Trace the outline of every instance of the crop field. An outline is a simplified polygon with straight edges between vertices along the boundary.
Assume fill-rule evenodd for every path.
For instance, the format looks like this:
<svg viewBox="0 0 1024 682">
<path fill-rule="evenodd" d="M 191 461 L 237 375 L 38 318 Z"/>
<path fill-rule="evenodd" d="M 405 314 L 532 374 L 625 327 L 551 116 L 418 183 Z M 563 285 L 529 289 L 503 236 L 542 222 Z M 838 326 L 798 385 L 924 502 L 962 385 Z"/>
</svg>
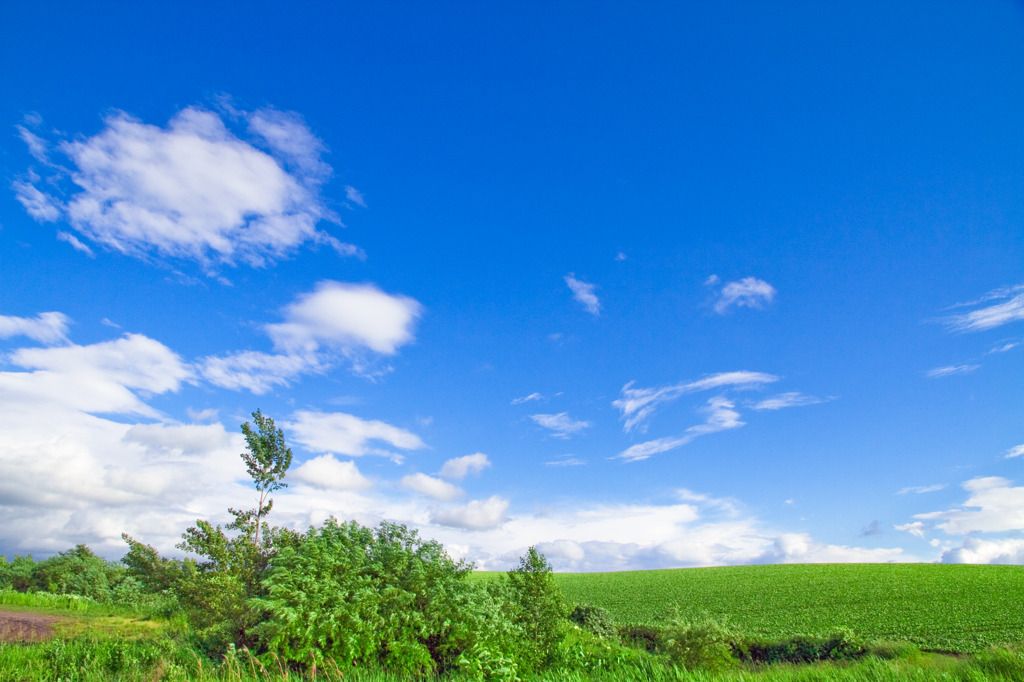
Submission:
<svg viewBox="0 0 1024 682">
<path fill-rule="evenodd" d="M 749 634 L 781 639 L 794 634 L 825 634 L 842 626 L 867 639 L 911 641 L 923 649 L 952 652 L 975 652 L 996 644 L 1024 641 L 1024 566 L 911 564 L 838 564 L 834 565 L 775 565 L 580 574 L 555 574 L 569 604 L 589 604 L 607 609 L 617 623 L 649 623 L 674 605 L 684 617 L 707 614 L 723 620 Z"/>
</svg>

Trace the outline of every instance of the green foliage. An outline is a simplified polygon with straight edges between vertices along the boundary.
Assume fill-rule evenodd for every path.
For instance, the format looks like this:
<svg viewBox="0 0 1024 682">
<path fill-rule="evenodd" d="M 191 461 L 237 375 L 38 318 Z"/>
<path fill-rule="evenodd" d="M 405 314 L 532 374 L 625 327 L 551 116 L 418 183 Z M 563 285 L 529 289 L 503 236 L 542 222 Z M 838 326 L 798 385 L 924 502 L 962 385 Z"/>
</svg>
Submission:
<svg viewBox="0 0 1024 682">
<path fill-rule="evenodd" d="M 561 591 L 555 582 L 551 566 L 543 555 L 531 546 L 525 556 L 521 557 L 519 565 L 507 573 L 509 607 L 512 620 L 522 629 L 526 642 L 525 650 L 520 652 L 520 657 L 530 668 L 540 668 L 551 661 L 566 631 L 566 621 L 567 611 Z"/>
<path fill-rule="evenodd" d="M 740 639 L 739 633 L 725 624 L 707 616 L 699 619 L 689 620 L 679 616 L 673 616 L 663 628 L 658 648 L 665 653 L 673 665 L 681 666 L 688 670 L 700 669 L 709 670 L 722 670 L 735 666 L 738 662 L 733 653 L 737 647 Z"/>
<path fill-rule="evenodd" d="M 384 523 L 373 531 L 354 522 L 340 523 L 331 517 L 321 528 L 313 528 L 294 546 L 284 547 L 273 560 L 264 582 L 266 596 L 253 601 L 267 617 L 254 631 L 267 649 L 287 661 L 304 662 L 317 654 L 332 658 L 341 666 L 378 665 L 413 676 L 453 667 L 459 656 L 483 638 L 483 625 L 474 599 L 484 591 L 465 580 L 472 566 L 451 560 L 438 542 L 420 540 L 416 532 L 398 524 Z"/>
<path fill-rule="evenodd" d="M 569 615 L 569 620 L 584 629 L 602 638 L 614 641 L 618 639 L 618 632 L 607 610 L 602 608 L 587 604 L 577 605 Z"/>
<path fill-rule="evenodd" d="M 858 658 L 868 652 L 865 646 L 849 629 L 840 629 L 827 636 L 799 635 L 780 641 L 757 640 L 744 643 L 740 649 L 740 659 L 756 663 L 805 663 L 828 660 L 838 661 Z"/>
</svg>

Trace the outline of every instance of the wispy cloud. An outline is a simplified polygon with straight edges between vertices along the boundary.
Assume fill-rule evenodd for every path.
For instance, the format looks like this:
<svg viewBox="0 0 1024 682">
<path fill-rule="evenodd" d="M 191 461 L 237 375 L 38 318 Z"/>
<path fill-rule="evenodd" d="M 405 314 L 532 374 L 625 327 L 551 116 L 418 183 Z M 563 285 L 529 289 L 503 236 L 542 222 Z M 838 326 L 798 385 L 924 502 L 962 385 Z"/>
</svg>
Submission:
<svg viewBox="0 0 1024 682">
<path fill-rule="evenodd" d="M 216 263 L 264 266 L 285 257 L 306 243 L 327 245 L 343 255 L 361 255 L 359 248 L 343 243 L 315 226 L 322 220 L 338 222 L 319 194 L 332 169 L 320 159 L 325 148 L 297 114 L 269 109 L 236 113 L 247 124 L 245 139 L 229 129 L 221 115 L 199 107 L 187 107 L 176 114 L 164 128 L 145 123 L 121 111 L 106 117 L 104 129 L 98 135 L 62 141 L 55 145 L 69 163 L 68 170 L 53 170 L 46 187 L 60 186 L 69 177 L 74 187 L 66 186 L 66 202 L 41 190 L 33 177 L 15 182 L 16 196 L 31 216 L 42 222 L 65 218 L 80 236 L 111 250 L 142 258 L 159 257 L 194 260 L 208 267 Z M 36 159 L 45 159 L 46 140 L 21 133 Z"/>
<path fill-rule="evenodd" d="M 1013 349 L 1018 347 L 1021 343 L 1018 341 L 1009 341 L 1000 344 L 988 351 L 989 354 L 995 354 L 1007 352 Z"/>
<path fill-rule="evenodd" d="M 743 426 L 744 422 L 740 421 L 740 414 L 734 409 L 735 404 L 723 395 L 710 399 L 700 411 L 706 415 L 704 422 L 688 428 L 682 436 L 660 438 L 632 446 L 614 457 L 629 462 L 641 461 L 653 455 L 673 450 L 692 442 L 697 437 Z"/>
<path fill-rule="evenodd" d="M 776 289 L 765 281 L 752 277 L 747 277 L 740 280 L 726 283 L 718 293 L 714 306 L 715 313 L 724 314 L 732 307 L 743 307 L 760 310 L 772 302 L 776 294 Z M 704 284 L 715 287 L 719 281 L 717 276 L 712 275 Z"/>
<path fill-rule="evenodd" d="M 539 414 L 531 415 L 531 419 L 536 423 L 541 426 L 552 431 L 554 436 L 565 439 L 591 426 L 590 422 L 571 419 L 566 411 L 558 414 Z"/>
<path fill-rule="evenodd" d="M 545 462 L 545 466 L 554 467 L 559 467 L 578 466 L 585 465 L 586 461 L 571 455 L 562 455 L 559 459 Z"/>
<path fill-rule="evenodd" d="M 71 245 L 76 250 L 92 258 L 96 257 L 91 248 L 79 240 L 76 236 L 69 232 L 65 231 L 58 231 L 56 235 L 59 240 L 64 241 Z"/>
<path fill-rule="evenodd" d="M 595 316 L 599 316 L 601 307 L 600 301 L 595 293 L 596 285 L 579 280 L 575 278 L 574 273 L 570 273 L 564 277 L 566 283 L 572 291 L 574 299 L 583 305 L 584 309 L 589 313 Z"/>
<path fill-rule="evenodd" d="M 756 410 L 776 410 L 791 407 L 819 404 L 827 401 L 827 399 L 802 394 L 798 392 L 787 392 L 767 398 L 756 403 L 752 407 Z"/>
<path fill-rule="evenodd" d="M 345 186 L 346 195 L 346 199 L 350 202 L 364 208 L 367 206 L 363 194 L 355 188 L 351 186 Z"/>
<path fill-rule="evenodd" d="M 1009 449 L 1006 453 L 1005 456 L 1006 459 L 1018 457 L 1024 455 L 1024 444 L 1021 444 Z"/>
<path fill-rule="evenodd" d="M 965 364 L 963 365 L 954 365 L 938 367 L 927 371 L 925 375 L 928 378 L 941 378 L 954 375 L 969 374 L 979 369 L 981 365 Z"/>
<path fill-rule="evenodd" d="M 392 449 L 384 448 L 373 443 L 385 444 L 395 449 L 406 451 L 422 449 L 426 447 L 420 437 L 409 431 L 378 420 L 367 420 L 345 413 L 329 413 L 301 410 L 294 413 L 290 422 L 283 425 L 288 431 L 294 441 L 317 453 L 332 453 L 352 456 L 377 455 L 400 459 Z"/>
<path fill-rule="evenodd" d="M 517 405 L 533 401 L 538 401 L 543 399 L 543 396 L 539 392 L 535 392 L 525 396 L 513 399 L 510 404 L 513 405 Z"/>
<path fill-rule="evenodd" d="M 946 484 L 932 484 L 934 485 L 922 486 L 913 486 L 905 487 L 896 492 L 897 495 L 913 494 L 923 494 L 942 490 L 947 487 Z"/>
<path fill-rule="evenodd" d="M 1024 319 L 1024 284 L 993 290 L 976 301 L 958 305 L 954 307 L 972 307 L 976 309 L 969 312 L 948 317 L 943 321 L 954 331 L 983 331 L 999 327 L 1008 323 Z"/>
<path fill-rule="evenodd" d="M 778 381 L 780 377 L 762 372 L 740 371 L 734 371 L 710 375 L 701 379 L 657 388 L 631 388 L 635 382 L 628 382 L 621 390 L 621 397 L 611 404 L 621 411 L 625 431 L 629 432 L 638 427 L 644 432 L 644 424 L 654 413 L 661 404 L 672 401 L 685 394 L 726 387 L 740 388 L 753 388 Z"/>
<path fill-rule="evenodd" d="M 67 341 L 68 328 L 71 320 L 65 314 L 58 312 L 43 312 L 32 318 L 0 315 L 0 338 L 9 338 L 17 336 L 23 336 L 45 344 L 53 344 Z"/>
</svg>

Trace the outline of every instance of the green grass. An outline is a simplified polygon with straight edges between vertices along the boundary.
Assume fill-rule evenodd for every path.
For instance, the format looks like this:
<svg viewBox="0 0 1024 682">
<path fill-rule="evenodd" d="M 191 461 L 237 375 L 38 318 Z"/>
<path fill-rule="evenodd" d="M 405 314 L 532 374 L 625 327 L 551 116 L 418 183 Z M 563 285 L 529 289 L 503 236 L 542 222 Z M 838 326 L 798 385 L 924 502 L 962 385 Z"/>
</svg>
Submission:
<svg viewBox="0 0 1024 682">
<path fill-rule="evenodd" d="M 978 652 L 992 645 L 1024 641 L 1024 566 L 911 564 L 838 564 L 834 565 L 778 565 L 581 574 L 556 574 L 556 579 L 570 603 L 585 603 L 606 608 L 617 623 L 651 623 L 669 606 L 677 606 L 684 616 L 710 615 L 725 620 L 746 633 L 779 639 L 796 634 L 825 634 L 838 627 L 847 627 L 865 639 L 910 641 L 924 649 L 954 652 Z"/>
</svg>

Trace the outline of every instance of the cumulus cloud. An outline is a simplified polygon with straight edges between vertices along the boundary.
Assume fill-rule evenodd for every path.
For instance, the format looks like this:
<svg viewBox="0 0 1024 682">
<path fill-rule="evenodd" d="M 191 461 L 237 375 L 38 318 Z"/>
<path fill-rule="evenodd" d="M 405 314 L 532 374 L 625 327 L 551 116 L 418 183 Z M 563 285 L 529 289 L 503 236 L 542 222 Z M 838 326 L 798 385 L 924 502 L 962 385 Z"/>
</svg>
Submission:
<svg viewBox="0 0 1024 682">
<path fill-rule="evenodd" d="M 440 471 L 440 476 L 451 480 L 461 480 L 471 473 L 476 474 L 480 473 L 485 469 L 490 467 L 491 463 L 485 453 L 475 453 L 468 455 L 450 459 L 445 462 Z"/>
<path fill-rule="evenodd" d="M 958 508 L 942 511 L 917 514 L 913 518 L 925 520 L 938 529 L 952 535 L 964 535 L 972 533 L 988 533 L 1024 530 L 1024 487 L 1013 487 L 1010 480 L 1000 477 L 979 477 L 964 482 L 961 487 L 969 493 L 967 500 Z"/>
<path fill-rule="evenodd" d="M 291 353 L 314 352 L 323 346 L 344 352 L 354 349 L 365 348 L 383 355 L 394 355 L 397 349 L 413 340 L 413 323 L 421 315 L 422 307 L 417 301 L 405 296 L 387 294 L 371 284 L 360 285 L 329 281 L 320 281 L 313 292 L 302 294 L 284 309 L 285 323 L 267 325 L 267 331 L 277 349 Z"/>
<path fill-rule="evenodd" d="M 279 352 L 244 351 L 202 358 L 197 364 L 204 378 L 214 385 L 234 390 L 245 389 L 260 395 L 278 386 L 287 386 L 294 379 L 304 374 L 326 372 L 345 359 L 357 374 L 371 374 L 371 355 L 393 356 L 400 347 L 413 341 L 413 328 L 422 308 L 419 303 L 408 297 L 388 294 L 371 285 L 356 285 L 323 280 L 310 292 L 301 294 L 281 311 L 285 321 L 263 327 Z"/>
<path fill-rule="evenodd" d="M 625 431 L 629 432 L 639 426 L 641 431 L 646 430 L 644 424 L 654 413 L 661 404 L 672 401 L 685 394 L 726 387 L 741 389 L 757 388 L 765 384 L 778 381 L 780 377 L 762 372 L 740 371 L 734 371 L 709 375 L 697 380 L 656 388 L 633 388 L 634 381 L 627 383 L 622 389 L 620 398 L 611 404 L 621 411 Z"/>
<path fill-rule="evenodd" d="M 56 146 L 70 164 L 67 172 L 56 170 L 51 182 L 70 177 L 66 203 L 40 191 L 31 176 L 14 184 L 17 196 L 31 216 L 42 222 L 64 218 L 79 235 L 108 249 L 141 258 L 159 257 L 195 260 L 203 264 L 244 264 L 261 267 L 288 256 L 305 243 L 329 245 L 342 255 L 358 255 L 360 250 L 315 227 L 321 220 L 337 221 L 320 197 L 320 188 L 331 170 L 320 158 L 325 148 L 297 114 L 264 109 L 249 113 L 237 112 L 248 126 L 249 140 L 231 131 L 220 115 L 199 107 L 187 107 L 173 116 L 166 127 L 147 124 L 121 111 L 106 117 L 104 130 L 93 136 L 59 142 Z M 46 141 L 22 134 L 31 151 L 41 160 Z"/>
<path fill-rule="evenodd" d="M 438 510 L 433 513 L 430 521 L 441 525 L 472 530 L 485 530 L 497 527 L 505 522 L 509 501 L 496 495 L 483 500 L 473 500 L 466 504 Z"/>
<path fill-rule="evenodd" d="M 571 419 L 566 411 L 558 414 L 539 414 L 531 415 L 531 419 L 536 423 L 541 426 L 552 431 L 554 436 L 558 438 L 567 439 L 591 426 L 589 422 Z"/>
<path fill-rule="evenodd" d="M 363 490 L 371 487 L 372 483 L 361 474 L 354 461 L 341 461 L 331 454 L 324 454 L 304 462 L 288 474 L 288 478 L 322 489 L 343 491 L 356 490 Z"/>
<path fill-rule="evenodd" d="M 947 366 L 937 367 L 926 372 L 926 377 L 931 378 L 940 378 L 953 375 L 968 374 L 973 372 L 980 368 L 980 365 L 964 364 L 966 365 Z"/>
<path fill-rule="evenodd" d="M 954 307 L 970 307 L 975 309 L 968 312 L 947 317 L 943 320 L 949 328 L 955 331 L 973 332 L 993 329 L 1012 322 L 1024 319 L 1024 284 L 1001 288 L 990 292 L 978 300 Z"/>
<path fill-rule="evenodd" d="M 596 285 L 584 282 L 575 278 L 574 273 L 570 273 L 563 278 L 572 292 L 574 299 L 582 305 L 587 312 L 595 316 L 600 316 L 601 303 L 595 293 Z"/>
<path fill-rule="evenodd" d="M 1024 564 L 1024 539 L 1015 538 L 996 540 L 987 540 L 975 537 L 967 537 L 959 547 L 945 549 L 940 560 L 945 563 L 978 564 L 1006 564 L 1017 565 Z"/>
<path fill-rule="evenodd" d="M 0 338 L 11 338 L 17 336 L 24 336 L 44 344 L 53 344 L 66 342 L 70 320 L 67 316 L 59 312 L 43 312 L 32 318 L 0 315 Z"/>
<path fill-rule="evenodd" d="M 314 452 L 343 454 L 350 456 L 378 455 L 396 458 L 396 452 L 371 444 L 375 442 L 383 443 L 399 450 L 409 451 L 427 447 L 418 436 L 408 431 L 377 420 L 364 420 L 346 413 L 327 413 L 302 410 L 295 412 L 290 422 L 285 425 L 292 439 Z"/>
<path fill-rule="evenodd" d="M 731 308 L 736 307 L 743 307 L 760 310 L 772 302 L 777 292 L 774 287 L 762 280 L 752 277 L 747 277 L 740 280 L 726 283 L 721 289 L 714 304 L 715 313 L 724 314 Z M 717 285 L 718 279 L 714 276 L 707 280 L 706 284 L 713 286 Z"/>
<path fill-rule="evenodd" d="M 448 501 L 458 498 L 464 494 L 462 489 L 444 480 L 420 473 L 404 476 L 401 480 L 401 485 L 405 488 L 409 489 L 436 500 L 443 501 Z"/>
</svg>

